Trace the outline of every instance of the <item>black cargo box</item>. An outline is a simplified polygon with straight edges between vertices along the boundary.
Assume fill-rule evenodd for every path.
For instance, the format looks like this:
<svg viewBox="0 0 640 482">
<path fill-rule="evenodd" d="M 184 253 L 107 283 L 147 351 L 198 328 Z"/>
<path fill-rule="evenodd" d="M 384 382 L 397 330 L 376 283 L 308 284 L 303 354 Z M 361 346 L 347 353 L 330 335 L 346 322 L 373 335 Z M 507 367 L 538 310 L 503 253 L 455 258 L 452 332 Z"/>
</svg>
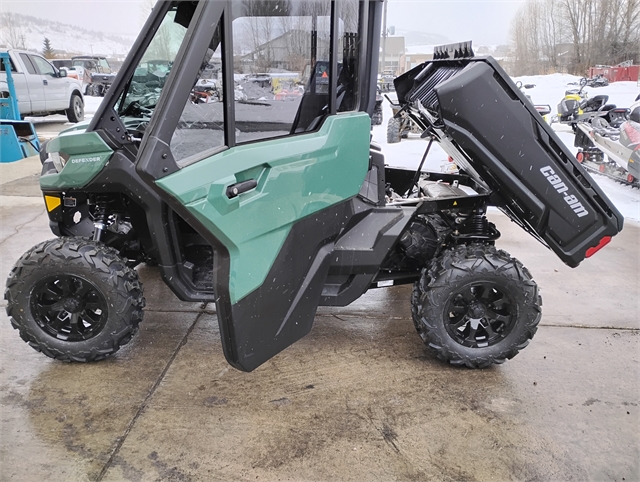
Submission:
<svg viewBox="0 0 640 482">
<path fill-rule="evenodd" d="M 606 196 L 495 60 L 489 57 L 437 60 L 425 63 L 398 77 L 395 82 L 399 103 L 412 105 L 415 115 L 418 101 L 430 115 L 429 125 L 436 131 L 444 134 L 458 152 L 464 156 L 471 168 L 469 174 L 479 177 L 492 192 L 492 201 L 523 227 L 547 244 L 567 264 L 575 268 L 584 258 L 592 255 L 622 229 L 623 218 Z"/>
</svg>

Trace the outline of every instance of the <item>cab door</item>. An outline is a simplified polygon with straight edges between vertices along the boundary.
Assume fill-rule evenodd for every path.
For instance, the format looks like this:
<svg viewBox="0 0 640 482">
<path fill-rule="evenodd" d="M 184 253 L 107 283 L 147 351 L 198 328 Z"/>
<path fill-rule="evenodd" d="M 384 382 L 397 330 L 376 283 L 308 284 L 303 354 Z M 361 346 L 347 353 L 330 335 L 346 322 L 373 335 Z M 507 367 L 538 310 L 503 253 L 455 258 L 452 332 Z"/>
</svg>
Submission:
<svg viewBox="0 0 640 482">
<path fill-rule="evenodd" d="M 70 105 L 70 97 L 67 92 L 69 81 L 66 77 L 60 77 L 53 65 L 43 58 L 37 55 L 29 55 L 32 61 L 40 75 L 44 89 L 46 110 L 51 112 L 55 111 L 68 109 Z"/>
<path fill-rule="evenodd" d="M 249 372 L 310 331 L 327 274 L 335 241 L 353 215 L 352 199 L 358 194 L 367 172 L 369 161 L 370 118 L 366 112 L 357 112 L 357 52 L 352 49 L 349 58 L 338 60 L 338 38 L 349 38 L 352 47 L 364 2 L 344 0 L 349 18 L 340 18 L 332 1 L 289 2 L 260 0 L 243 2 L 201 2 L 196 10 L 183 44 L 170 72 L 140 151 L 136 168 L 141 177 L 154 186 L 166 202 L 210 242 L 214 249 L 213 276 L 218 316 L 225 354 L 231 365 Z M 216 77 L 223 85 L 221 98 L 203 100 L 196 88 L 201 83 L 203 72 L 217 72 Z M 317 80 L 308 74 L 320 63 L 330 65 L 326 90 L 319 94 L 308 89 Z M 338 87 L 338 63 L 341 67 L 343 88 Z M 230 54 L 242 50 L 254 49 L 244 56 Z M 274 71 L 282 74 L 265 76 L 253 73 Z M 307 103 L 301 100 L 315 94 L 322 95 Z M 278 95 L 284 89 L 290 94 Z"/>
<path fill-rule="evenodd" d="M 43 80 L 36 67 L 31 60 L 31 56 L 25 53 L 20 53 L 19 56 L 26 70 L 23 72 L 23 76 L 15 76 L 15 80 L 16 92 L 18 99 L 21 114 L 26 114 L 46 112 L 46 104 Z M 23 110 L 29 98 L 30 100 L 30 108 Z M 24 79 L 22 82 L 20 77 Z"/>
</svg>

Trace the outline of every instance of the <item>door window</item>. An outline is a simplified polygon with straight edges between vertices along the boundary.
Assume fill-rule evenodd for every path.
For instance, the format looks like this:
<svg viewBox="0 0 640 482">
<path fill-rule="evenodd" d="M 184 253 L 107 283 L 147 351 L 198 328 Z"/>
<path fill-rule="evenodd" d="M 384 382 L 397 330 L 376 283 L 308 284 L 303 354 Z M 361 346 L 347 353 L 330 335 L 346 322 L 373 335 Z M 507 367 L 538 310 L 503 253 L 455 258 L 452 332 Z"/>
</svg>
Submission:
<svg viewBox="0 0 640 482">
<path fill-rule="evenodd" d="M 189 97 L 182 111 L 178 125 L 172 136 L 171 144 L 171 151 L 178 165 L 202 158 L 203 154 L 225 145 L 224 128 L 224 99 L 222 87 L 222 52 L 221 31 L 219 25 L 214 31 L 210 44 L 201 63 L 201 67 L 195 80 Z"/>
<path fill-rule="evenodd" d="M 331 26 L 331 0 L 319 0 L 282 2 L 258 0 L 251 0 L 234 4 L 233 24 L 234 87 L 236 142 L 240 143 L 318 129 L 328 110 L 329 74 L 329 53 Z"/>
<path fill-rule="evenodd" d="M 36 56 L 30 56 L 41 75 L 46 75 L 55 76 L 55 70 L 53 66 L 43 58 Z"/>
<path fill-rule="evenodd" d="M 357 110 L 358 106 L 357 98 L 358 90 L 359 40 L 358 31 L 360 14 L 359 10 L 360 6 L 360 0 L 343 0 L 340 4 L 338 24 L 339 35 L 338 62 L 338 69 L 337 108 L 338 112 Z"/>
<path fill-rule="evenodd" d="M 31 61 L 29 56 L 26 54 L 20 53 L 22 54 L 19 54 L 29 74 L 37 75 L 36 69 L 35 68 Z"/>
</svg>

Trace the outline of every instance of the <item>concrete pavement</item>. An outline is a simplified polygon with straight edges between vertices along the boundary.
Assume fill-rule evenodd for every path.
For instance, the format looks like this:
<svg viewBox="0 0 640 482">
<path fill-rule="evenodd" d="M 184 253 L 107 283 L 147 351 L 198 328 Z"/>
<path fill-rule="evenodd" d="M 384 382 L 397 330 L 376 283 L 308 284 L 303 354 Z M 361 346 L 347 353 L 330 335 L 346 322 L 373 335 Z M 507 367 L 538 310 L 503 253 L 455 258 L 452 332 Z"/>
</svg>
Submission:
<svg viewBox="0 0 640 482">
<path fill-rule="evenodd" d="M 630 221 L 612 243 L 574 271 L 498 212 L 490 215 L 504 235 L 496 244 L 524 262 L 541 288 L 544 305 L 541 326 L 529 347 L 505 365 L 484 370 L 457 369 L 437 361 L 426 352 L 413 327 L 409 309 L 410 286 L 373 290 L 347 308 L 320 308 L 311 334 L 249 375 L 229 367 L 222 354 L 215 312 L 196 303 L 178 303 L 153 268 L 140 267 L 148 305 L 139 335 L 108 361 L 84 365 L 60 363 L 46 358 L 22 342 L 4 314 L 0 314 L 0 480 L 94 481 L 285 480 L 299 481 L 440 480 L 444 481 L 525 480 L 555 481 L 576 480 L 640 481 L 640 349 L 640 252 L 640 226 Z M 0 167 L 0 267 L 3 277 L 26 248 L 51 237 L 33 169 L 17 164 L 10 168 Z M 5 176 L 6 171 L 20 170 L 20 177 Z"/>
</svg>

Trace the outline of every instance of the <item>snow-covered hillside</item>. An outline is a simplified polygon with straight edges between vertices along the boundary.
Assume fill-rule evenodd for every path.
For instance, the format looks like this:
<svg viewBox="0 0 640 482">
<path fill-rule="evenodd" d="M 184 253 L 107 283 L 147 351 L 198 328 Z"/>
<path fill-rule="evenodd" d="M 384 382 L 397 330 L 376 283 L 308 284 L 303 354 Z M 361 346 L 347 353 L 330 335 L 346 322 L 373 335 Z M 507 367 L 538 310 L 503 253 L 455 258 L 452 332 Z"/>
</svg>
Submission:
<svg viewBox="0 0 640 482">
<path fill-rule="evenodd" d="M 45 37 L 49 39 L 52 47 L 60 58 L 73 55 L 84 54 L 99 55 L 111 58 L 124 58 L 130 49 L 135 39 L 135 34 L 130 36 L 111 34 L 80 27 L 73 25 L 57 22 L 22 14 L 12 13 L 13 35 L 23 35 L 25 47 L 29 50 L 42 51 Z M 6 28 L 0 31 L 0 44 L 8 44 L 10 40 L 6 37 L 10 34 Z M 6 14 L 2 14 L 0 21 L 5 19 Z"/>
<path fill-rule="evenodd" d="M 428 143 L 415 134 L 397 144 L 386 144 L 386 128 L 388 120 L 392 114 L 389 104 L 385 98 L 384 103 L 384 120 L 382 125 L 373 127 L 373 140 L 383 146 L 386 162 L 390 165 L 414 169 L 418 167 Z M 520 80 L 523 84 L 535 84 L 535 87 L 525 91 L 532 99 L 535 104 L 549 104 L 555 114 L 557 105 L 563 97 L 566 90 L 578 87 L 569 83 L 580 81 L 579 77 L 563 74 L 553 74 L 544 76 L 531 76 L 514 78 L 514 82 Z M 640 222 L 640 190 L 619 184 L 610 179 L 594 174 L 593 178 L 625 217 Z M 637 82 L 617 82 L 601 88 L 584 88 L 591 96 L 602 94 L 609 95 L 609 103 L 613 103 L 621 107 L 629 107 L 640 92 Z M 440 171 L 447 163 L 447 155 L 438 145 L 434 143 L 423 167 L 423 171 Z M 560 138 L 574 154 L 578 151 L 573 145 L 574 135 L 569 126 L 554 123 L 552 126 Z"/>
</svg>

